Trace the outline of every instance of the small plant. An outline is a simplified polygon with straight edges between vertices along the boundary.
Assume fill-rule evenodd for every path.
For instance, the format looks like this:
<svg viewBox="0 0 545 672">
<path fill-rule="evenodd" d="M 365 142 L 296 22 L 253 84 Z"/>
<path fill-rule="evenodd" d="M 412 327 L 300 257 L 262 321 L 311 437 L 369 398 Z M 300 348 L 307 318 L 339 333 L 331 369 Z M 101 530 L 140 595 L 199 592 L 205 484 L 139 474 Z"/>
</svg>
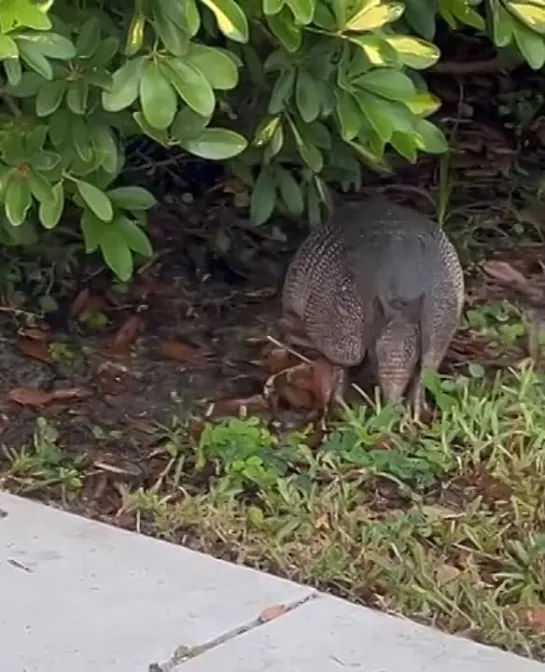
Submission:
<svg viewBox="0 0 545 672">
<path fill-rule="evenodd" d="M 15 485 L 16 490 L 27 493 L 43 489 L 52 486 L 61 486 L 63 491 L 74 492 L 81 488 L 82 482 L 80 469 L 81 460 L 68 458 L 58 445 L 59 434 L 55 428 L 47 422 L 46 418 L 38 417 L 33 439 L 32 448 L 24 447 L 19 450 L 3 446 L 3 452 L 10 464 L 9 470 L 0 475 L 2 480 Z"/>
</svg>

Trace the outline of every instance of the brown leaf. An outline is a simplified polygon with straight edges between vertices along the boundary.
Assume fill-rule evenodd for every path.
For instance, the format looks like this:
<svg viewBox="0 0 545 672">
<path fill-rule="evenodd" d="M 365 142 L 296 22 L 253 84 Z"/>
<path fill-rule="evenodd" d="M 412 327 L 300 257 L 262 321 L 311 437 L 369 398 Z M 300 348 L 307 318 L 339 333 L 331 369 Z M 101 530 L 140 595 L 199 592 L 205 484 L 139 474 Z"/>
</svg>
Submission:
<svg viewBox="0 0 545 672">
<path fill-rule="evenodd" d="M 27 339 L 35 341 L 47 342 L 50 337 L 48 333 L 40 329 L 34 328 L 23 328 L 18 330 L 18 334 Z"/>
<path fill-rule="evenodd" d="M 42 340 L 32 340 L 29 338 L 25 338 L 18 342 L 18 346 L 23 353 L 29 357 L 45 363 L 50 363 L 52 360 L 51 354 L 47 342 Z"/>
<path fill-rule="evenodd" d="M 166 341 L 162 347 L 162 352 L 164 356 L 170 359 L 173 359 L 185 364 L 198 365 L 206 364 L 210 355 L 192 346 L 176 341 Z"/>
<path fill-rule="evenodd" d="M 262 623 L 266 623 L 286 614 L 288 610 L 286 606 L 281 604 L 277 604 L 266 608 L 259 614 L 258 620 Z"/>
<path fill-rule="evenodd" d="M 539 633 L 545 633 L 545 607 L 535 607 L 533 608 L 529 608 L 521 609 L 520 614 L 523 622 L 526 626 Z"/>
<path fill-rule="evenodd" d="M 74 387 L 72 388 L 63 388 L 57 389 L 52 392 L 52 400 L 57 401 L 74 401 L 86 399 L 94 395 L 93 394 L 92 391 L 86 388 Z"/>
<path fill-rule="evenodd" d="M 273 348 L 268 354 L 265 363 L 265 370 L 271 375 L 281 372 L 290 366 L 290 354 L 286 349 L 280 348 Z"/>
<path fill-rule="evenodd" d="M 113 340 L 113 348 L 117 350 L 128 348 L 135 340 L 142 325 L 142 321 L 140 317 L 136 315 L 130 315 L 116 334 Z"/>
<path fill-rule="evenodd" d="M 326 408 L 331 402 L 333 395 L 335 379 L 333 366 L 326 360 L 319 360 L 313 363 L 312 371 L 313 375 L 313 390 L 317 404 L 322 408 Z"/>
<path fill-rule="evenodd" d="M 53 393 L 40 390 L 35 390 L 27 388 L 14 388 L 8 392 L 7 397 L 8 400 L 24 405 L 37 407 L 45 405 L 49 403 L 53 400 Z"/>
<path fill-rule="evenodd" d="M 76 317 L 86 308 L 90 298 L 90 293 L 89 289 L 85 288 L 78 293 L 71 306 L 70 313 L 71 317 Z"/>
<path fill-rule="evenodd" d="M 496 260 L 492 260 L 485 263 L 482 267 L 485 273 L 494 279 L 503 284 L 509 285 L 513 284 L 518 285 L 526 285 L 528 281 L 523 275 L 507 262 Z"/>
</svg>

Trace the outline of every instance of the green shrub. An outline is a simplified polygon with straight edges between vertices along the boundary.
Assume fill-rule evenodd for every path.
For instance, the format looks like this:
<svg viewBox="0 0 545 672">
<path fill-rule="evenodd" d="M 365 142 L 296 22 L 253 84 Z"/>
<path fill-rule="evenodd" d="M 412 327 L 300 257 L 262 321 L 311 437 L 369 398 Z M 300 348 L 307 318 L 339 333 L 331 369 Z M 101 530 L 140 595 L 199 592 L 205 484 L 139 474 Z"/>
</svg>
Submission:
<svg viewBox="0 0 545 672">
<path fill-rule="evenodd" d="M 205 160 L 231 160 L 231 169 L 252 189 L 251 216 L 256 225 L 266 222 L 275 210 L 318 222 L 328 201 L 327 183 L 335 181 L 345 188 L 361 184 L 361 164 L 387 169 L 387 146 L 412 163 L 420 152 L 441 153 L 448 147 L 444 135 L 428 118 L 441 104 L 428 90 L 419 71 L 435 64 L 440 54 L 433 41 L 437 16 L 453 28 L 464 25 L 488 32 L 500 49 L 515 45 L 534 69 L 545 62 L 545 8 L 542 4 L 495 0 L 409 0 L 403 4 L 394 0 L 153 0 L 66 2 L 62 0 L 0 0 L 0 58 L 3 68 L 0 117 L 0 195 L 3 206 L 0 223 L 0 244 L 18 245 L 36 241 L 41 229 L 55 229 L 64 213 L 67 222 L 78 221 L 87 253 L 100 251 L 109 267 L 124 281 L 132 275 L 134 255 L 148 257 L 152 250 L 145 232 L 146 213 L 156 200 L 140 186 L 116 187 L 115 182 L 123 169 L 126 140 L 144 133 L 166 148 L 177 147 Z"/>
</svg>

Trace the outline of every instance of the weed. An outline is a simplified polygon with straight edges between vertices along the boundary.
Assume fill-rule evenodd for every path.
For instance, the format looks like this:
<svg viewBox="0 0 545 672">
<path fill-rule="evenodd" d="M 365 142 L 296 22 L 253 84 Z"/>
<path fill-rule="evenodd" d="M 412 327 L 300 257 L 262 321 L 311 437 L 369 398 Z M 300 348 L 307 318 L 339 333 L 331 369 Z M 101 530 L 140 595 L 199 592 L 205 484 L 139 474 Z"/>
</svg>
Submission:
<svg viewBox="0 0 545 672">
<path fill-rule="evenodd" d="M 0 484 L 8 484 L 17 491 L 27 493 L 37 491 L 47 487 L 60 486 L 63 496 L 68 492 L 78 491 L 82 485 L 80 469 L 81 460 L 74 460 L 67 458 L 58 444 L 58 431 L 41 416 L 37 420 L 31 448 L 23 446 L 19 451 L 3 445 L 3 452 L 9 463 L 9 468 L 4 472 L 0 472 Z"/>
</svg>

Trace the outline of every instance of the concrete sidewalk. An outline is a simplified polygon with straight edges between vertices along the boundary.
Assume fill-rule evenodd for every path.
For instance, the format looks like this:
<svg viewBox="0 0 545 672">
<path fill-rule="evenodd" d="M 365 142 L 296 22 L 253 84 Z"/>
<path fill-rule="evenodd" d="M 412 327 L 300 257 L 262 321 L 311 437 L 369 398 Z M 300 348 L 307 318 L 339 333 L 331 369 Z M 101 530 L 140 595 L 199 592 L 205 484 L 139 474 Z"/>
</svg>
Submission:
<svg viewBox="0 0 545 672">
<path fill-rule="evenodd" d="M 0 671 L 5 672 L 212 672 L 340 672 L 344 669 L 370 672 L 545 672 L 545 665 L 510 655 L 333 598 L 296 584 L 199 554 L 184 548 L 94 522 L 0 492 Z M 263 611 L 276 605 L 286 606 L 285 614 L 263 623 Z"/>
</svg>

